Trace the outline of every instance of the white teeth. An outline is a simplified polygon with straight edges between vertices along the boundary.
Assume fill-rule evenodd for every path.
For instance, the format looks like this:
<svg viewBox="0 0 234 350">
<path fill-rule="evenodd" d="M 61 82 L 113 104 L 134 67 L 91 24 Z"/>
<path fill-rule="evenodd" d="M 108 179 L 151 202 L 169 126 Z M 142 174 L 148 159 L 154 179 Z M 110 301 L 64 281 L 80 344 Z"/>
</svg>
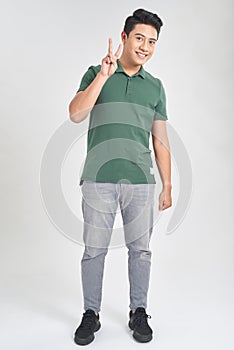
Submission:
<svg viewBox="0 0 234 350">
<path fill-rule="evenodd" d="M 139 53 L 137 53 L 139 57 L 140 56 L 142 58 L 146 57 L 146 55 Z"/>
</svg>

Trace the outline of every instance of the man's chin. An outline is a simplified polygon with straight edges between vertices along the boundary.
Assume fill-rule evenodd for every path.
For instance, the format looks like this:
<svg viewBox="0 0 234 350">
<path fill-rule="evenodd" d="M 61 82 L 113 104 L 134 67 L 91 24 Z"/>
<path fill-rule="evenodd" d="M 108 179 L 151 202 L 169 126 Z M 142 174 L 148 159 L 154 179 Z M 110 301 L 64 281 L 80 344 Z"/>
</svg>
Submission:
<svg viewBox="0 0 234 350">
<path fill-rule="evenodd" d="M 135 55 L 134 60 L 136 63 L 136 64 L 141 65 L 142 65 L 147 62 L 148 58 L 147 57 L 145 58 L 141 58 L 137 56 L 137 58 Z"/>
<path fill-rule="evenodd" d="M 137 60 L 136 63 L 136 65 L 140 66 L 145 64 L 147 60 Z"/>
<path fill-rule="evenodd" d="M 146 62 L 145 58 L 143 61 L 143 59 L 139 59 L 134 57 L 134 59 L 132 59 L 132 62 L 134 66 L 138 66 L 142 65 Z"/>
</svg>

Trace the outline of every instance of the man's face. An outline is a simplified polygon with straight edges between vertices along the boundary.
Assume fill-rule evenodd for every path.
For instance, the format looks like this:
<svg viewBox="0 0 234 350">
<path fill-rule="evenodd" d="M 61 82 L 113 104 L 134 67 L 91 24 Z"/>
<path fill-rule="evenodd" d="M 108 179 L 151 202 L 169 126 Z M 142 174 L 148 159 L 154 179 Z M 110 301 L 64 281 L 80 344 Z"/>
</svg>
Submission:
<svg viewBox="0 0 234 350">
<path fill-rule="evenodd" d="M 142 65 L 150 59 L 154 52 L 156 44 L 157 38 L 157 30 L 153 26 L 144 24 L 137 24 L 131 32 L 130 32 L 128 38 L 125 32 L 122 32 L 121 37 L 122 35 L 122 39 L 124 46 L 124 53 L 128 58 L 129 61 L 134 65 Z"/>
</svg>

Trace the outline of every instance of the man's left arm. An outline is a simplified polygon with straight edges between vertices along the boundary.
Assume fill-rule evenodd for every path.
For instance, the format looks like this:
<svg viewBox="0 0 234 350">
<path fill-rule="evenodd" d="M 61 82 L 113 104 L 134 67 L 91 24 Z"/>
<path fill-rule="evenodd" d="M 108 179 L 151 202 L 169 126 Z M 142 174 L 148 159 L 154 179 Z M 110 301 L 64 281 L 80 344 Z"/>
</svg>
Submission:
<svg viewBox="0 0 234 350">
<path fill-rule="evenodd" d="M 154 150 L 155 156 L 155 160 L 158 167 L 163 187 L 159 197 L 159 210 L 164 210 L 172 206 L 172 201 L 171 192 L 172 188 L 171 181 L 171 160 L 169 140 L 167 135 L 166 122 L 165 120 L 154 120 L 153 125 L 151 130 L 152 134 L 152 142 Z"/>
</svg>

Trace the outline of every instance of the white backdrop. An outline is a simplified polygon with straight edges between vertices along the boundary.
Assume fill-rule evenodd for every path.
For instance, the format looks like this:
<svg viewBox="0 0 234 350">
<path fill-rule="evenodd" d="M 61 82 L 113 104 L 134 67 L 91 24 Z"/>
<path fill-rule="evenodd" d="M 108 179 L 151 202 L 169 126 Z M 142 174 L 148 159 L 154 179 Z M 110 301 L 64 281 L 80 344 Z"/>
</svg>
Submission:
<svg viewBox="0 0 234 350">
<path fill-rule="evenodd" d="M 62 235 L 51 222 L 44 209 L 40 194 L 39 176 L 41 159 L 47 143 L 55 131 L 68 117 L 68 105 L 75 93 L 81 78 L 90 64 L 99 64 L 106 53 L 108 36 L 112 37 L 115 49 L 119 44 L 125 18 L 140 7 L 157 13 L 164 22 L 154 56 L 144 68 L 163 81 L 167 94 L 169 122 L 176 129 L 184 143 L 191 160 L 193 171 L 193 197 L 185 219 L 172 235 L 166 235 L 163 230 L 174 208 L 168 209 L 155 227 L 151 245 L 153 256 L 148 312 L 152 317 L 150 323 L 155 331 L 154 341 L 144 346 L 148 348 L 167 349 L 231 349 L 234 328 L 233 309 L 234 304 L 233 295 L 233 227 L 232 201 L 233 195 L 233 159 L 231 158 L 233 123 L 232 99 L 233 23 L 233 3 L 227 0 L 165 1 L 144 0 L 109 2 L 102 0 L 98 2 L 67 0 L 16 1 L 16 0 L 1 1 L 1 139 L 1 299 L 2 303 L 0 319 L 1 325 L 0 344 L 3 349 L 50 349 L 67 350 L 77 348 L 72 339 L 73 332 L 80 321 L 83 310 L 80 275 L 80 264 L 83 248 Z M 123 346 L 129 349 L 137 346 L 127 328 L 128 308 L 127 251 L 123 248 L 110 250 L 106 260 L 101 317 L 102 327 L 91 347 L 106 349 Z M 81 148 L 74 146 L 72 155 L 74 162 L 73 167 L 65 169 L 63 181 L 64 192 L 73 207 L 79 209 L 80 192 L 77 183 L 77 173 L 85 155 Z M 173 194 L 176 199 L 177 183 L 176 174 L 173 166 Z"/>
</svg>

